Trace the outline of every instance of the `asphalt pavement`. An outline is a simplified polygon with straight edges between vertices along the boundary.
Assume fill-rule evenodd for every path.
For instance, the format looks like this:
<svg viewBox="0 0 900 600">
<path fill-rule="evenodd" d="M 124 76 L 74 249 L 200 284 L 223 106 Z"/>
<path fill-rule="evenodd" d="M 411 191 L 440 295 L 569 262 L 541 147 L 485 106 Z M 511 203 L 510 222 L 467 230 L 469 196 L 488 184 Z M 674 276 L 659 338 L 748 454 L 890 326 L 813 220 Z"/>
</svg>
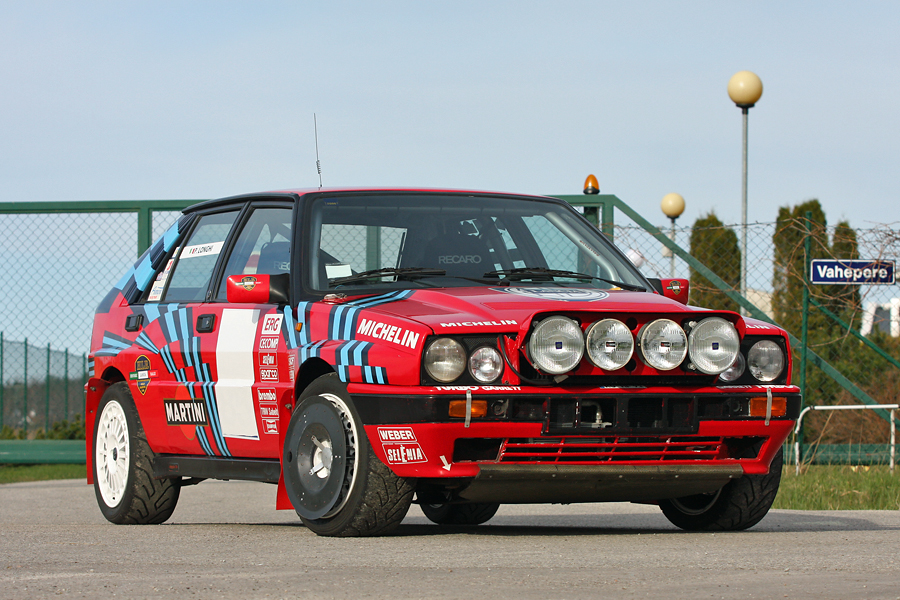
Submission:
<svg viewBox="0 0 900 600">
<path fill-rule="evenodd" d="M 319 538 L 303 527 L 293 512 L 274 510 L 275 486 L 259 483 L 210 481 L 184 489 L 175 513 L 167 524 L 152 526 L 119 526 L 108 523 L 98 510 L 92 487 L 79 480 L 0 485 L 0 598 L 90 597 L 161 598 L 390 598 L 513 598 L 517 600 L 557 598 L 900 598 L 900 511 L 772 511 L 758 526 L 741 533 L 688 533 L 671 526 L 655 506 L 621 504 L 503 506 L 491 522 L 477 527 L 441 527 L 431 524 L 414 505 L 396 534 L 380 538 Z"/>
</svg>

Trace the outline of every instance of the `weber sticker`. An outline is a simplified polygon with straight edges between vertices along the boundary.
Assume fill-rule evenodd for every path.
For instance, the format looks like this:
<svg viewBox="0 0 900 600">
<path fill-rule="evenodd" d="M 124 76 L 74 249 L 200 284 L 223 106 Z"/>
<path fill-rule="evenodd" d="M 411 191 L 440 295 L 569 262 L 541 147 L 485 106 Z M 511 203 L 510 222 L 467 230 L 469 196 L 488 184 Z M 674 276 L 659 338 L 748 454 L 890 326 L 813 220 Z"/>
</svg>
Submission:
<svg viewBox="0 0 900 600">
<path fill-rule="evenodd" d="M 427 462 L 427 458 L 416 439 L 413 429 L 409 427 L 379 427 L 378 434 L 389 464 L 410 464 Z"/>
<path fill-rule="evenodd" d="M 136 382 L 136 386 L 141 394 L 145 395 L 150 383 L 151 378 L 156 377 L 159 373 L 151 368 L 151 363 L 147 356 L 140 355 L 135 362 L 135 371 L 129 374 L 129 379 Z"/>
<path fill-rule="evenodd" d="M 198 399 L 190 400 L 164 400 L 164 404 L 167 424 L 175 426 L 186 425 L 195 425 L 208 426 L 208 421 L 206 407 L 203 401 Z"/>
</svg>

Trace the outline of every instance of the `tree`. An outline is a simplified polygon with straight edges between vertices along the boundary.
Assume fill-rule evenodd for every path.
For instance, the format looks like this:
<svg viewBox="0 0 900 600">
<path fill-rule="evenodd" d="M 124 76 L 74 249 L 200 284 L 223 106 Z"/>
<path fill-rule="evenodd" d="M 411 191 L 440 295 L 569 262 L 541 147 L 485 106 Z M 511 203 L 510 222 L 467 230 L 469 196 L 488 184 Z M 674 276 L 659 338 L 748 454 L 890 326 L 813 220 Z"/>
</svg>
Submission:
<svg viewBox="0 0 900 600">
<path fill-rule="evenodd" d="M 731 228 L 725 227 L 713 211 L 697 219 L 692 227 L 690 242 L 690 254 L 718 275 L 735 290 L 740 289 L 741 271 L 741 255 L 736 234 Z M 690 271 L 691 293 L 691 304 L 714 309 L 738 311 L 740 306 L 693 268 Z"/>
</svg>

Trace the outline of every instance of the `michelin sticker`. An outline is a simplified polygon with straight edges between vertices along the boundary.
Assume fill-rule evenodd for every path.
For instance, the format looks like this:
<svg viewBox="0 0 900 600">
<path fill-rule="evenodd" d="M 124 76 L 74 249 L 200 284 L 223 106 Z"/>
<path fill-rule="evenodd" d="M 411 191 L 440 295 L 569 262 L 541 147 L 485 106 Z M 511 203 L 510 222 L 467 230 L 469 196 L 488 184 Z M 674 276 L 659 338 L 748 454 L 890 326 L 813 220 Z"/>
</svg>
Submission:
<svg viewBox="0 0 900 600">
<path fill-rule="evenodd" d="M 495 291 L 502 292 L 544 300 L 572 301 L 589 302 L 606 299 L 609 295 L 606 291 L 571 288 L 541 287 L 516 287 L 514 288 L 491 288 Z"/>
</svg>

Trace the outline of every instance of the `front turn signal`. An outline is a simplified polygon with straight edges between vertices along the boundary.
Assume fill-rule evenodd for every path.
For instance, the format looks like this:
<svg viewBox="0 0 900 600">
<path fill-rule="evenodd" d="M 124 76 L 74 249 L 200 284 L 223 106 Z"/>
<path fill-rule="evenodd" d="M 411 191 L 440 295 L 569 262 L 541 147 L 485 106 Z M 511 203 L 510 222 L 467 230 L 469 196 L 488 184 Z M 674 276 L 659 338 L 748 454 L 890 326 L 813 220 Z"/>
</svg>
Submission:
<svg viewBox="0 0 900 600">
<path fill-rule="evenodd" d="M 754 397 L 750 399 L 750 417 L 767 417 L 767 397 Z M 772 401 L 771 417 L 782 417 L 786 415 L 787 411 L 787 397 L 773 396 Z"/>
<path fill-rule="evenodd" d="M 467 418 L 466 410 L 467 400 L 451 400 L 449 404 L 449 417 L 456 418 Z M 471 418 L 481 418 L 487 415 L 488 404 L 486 400 L 473 400 L 471 403 Z"/>
</svg>

